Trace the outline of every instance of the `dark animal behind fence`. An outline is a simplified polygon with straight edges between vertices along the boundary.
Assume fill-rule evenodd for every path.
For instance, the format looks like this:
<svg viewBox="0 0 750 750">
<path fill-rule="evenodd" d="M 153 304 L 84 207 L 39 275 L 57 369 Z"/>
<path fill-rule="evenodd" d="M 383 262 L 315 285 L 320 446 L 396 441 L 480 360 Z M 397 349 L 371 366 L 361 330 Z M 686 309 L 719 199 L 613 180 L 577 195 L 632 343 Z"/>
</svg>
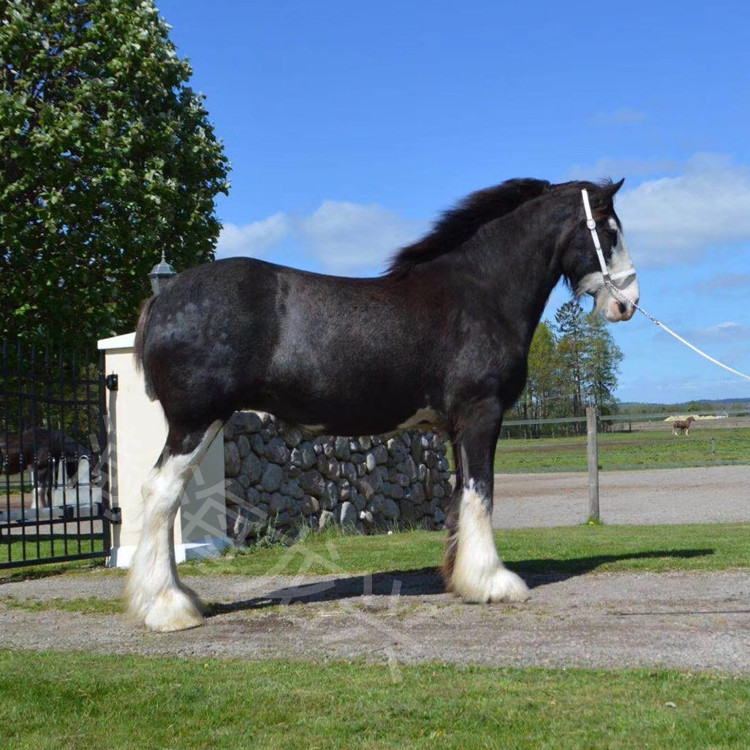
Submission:
<svg viewBox="0 0 750 750">
<path fill-rule="evenodd" d="M 20 435 L 9 436 L 6 444 L 0 444 L 0 469 L 2 473 L 16 474 L 33 468 L 37 490 L 41 490 L 44 506 L 51 506 L 51 492 L 57 481 L 56 473 L 60 462 L 64 460 L 66 476 L 72 483 L 76 482 L 80 457 L 87 456 L 92 464 L 92 452 L 61 431 L 56 430 L 28 429 Z"/>
<path fill-rule="evenodd" d="M 476 193 L 446 215 L 425 238 L 398 252 L 384 276 L 365 279 L 340 278 L 308 273 L 252 259 L 224 260 L 185 271 L 144 307 L 136 332 L 136 357 L 143 367 L 147 391 L 162 404 L 169 426 L 164 452 L 144 484 L 144 523 L 128 582 L 129 609 L 154 630 L 173 630 L 200 624 L 200 601 L 178 581 L 174 561 L 172 527 L 180 496 L 192 472 L 226 419 L 240 407 L 266 411 L 316 434 L 362 435 L 425 427 L 447 430 L 456 456 L 456 481 L 444 567 L 446 585 L 469 601 L 523 600 L 529 595 L 524 581 L 501 564 L 492 540 L 493 455 L 504 411 L 512 405 L 524 386 L 529 345 L 550 293 L 562 275 L 577 294 L 589 293 L 608 321 L 629 320 L 638 299 L 638 286 L 612 203 L 620 184 L 565 183 L 557 186 L 541 180 L 519 179 Z M 582 202 L 584 189 L 593 209 L 593 230 L 603 251 L 600 265 Z"/>
</svg>

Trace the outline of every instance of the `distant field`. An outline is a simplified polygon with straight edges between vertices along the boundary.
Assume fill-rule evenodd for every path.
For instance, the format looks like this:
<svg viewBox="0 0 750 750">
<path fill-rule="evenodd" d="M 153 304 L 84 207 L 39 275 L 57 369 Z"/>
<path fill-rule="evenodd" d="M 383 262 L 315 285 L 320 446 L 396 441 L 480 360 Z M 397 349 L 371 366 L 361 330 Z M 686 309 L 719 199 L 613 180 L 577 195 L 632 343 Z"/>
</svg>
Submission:
<svg viewBox="0 0 750 750">
<path fill-rule="evenodd" d="M 598 434 L 599 464 L 603 470 L 614 470 L 712 466 L 750 463 L 750 427 L 738 427 L 730 429 L 710 423 L 693 425 L 690 437 L 674 436 L 665 424 L 659 425 L 660 430 L 650 424 L 647 429 L 613 433 Z M 495 471 L 505 473 L 547 471 L 586 471 L 586 436 L 568 438 L 504 439 L 499 442 L 495 457 Z"/>
</svg>

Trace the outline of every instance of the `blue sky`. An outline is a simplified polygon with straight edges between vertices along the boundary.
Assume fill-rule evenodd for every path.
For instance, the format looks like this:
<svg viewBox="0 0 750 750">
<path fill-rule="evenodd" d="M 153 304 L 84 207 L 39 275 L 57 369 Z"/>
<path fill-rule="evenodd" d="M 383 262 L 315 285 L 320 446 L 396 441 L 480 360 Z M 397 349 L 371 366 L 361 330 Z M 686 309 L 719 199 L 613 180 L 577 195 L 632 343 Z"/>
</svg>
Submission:
<svg viewBox="0 0 750 750">
<path fill-rule="evenodd" d="M 376 3 L 286 0 L 156 0 L 178 50 L 193 66 L 192 86 L 205 95 L 207 110 L 232 164 L 230 195 L 217 203 L 224 227 L 216 255 L 247 255 L 317 271 L 350 275 L 377 275 L 392 252 L 425 232 L 437 215 L 469 192 L 513 177 L 530 176 L 552 180 L 627 178 L 616 204 L 639 276 L 644 309 L 709 353 L 744 373 L 750 373 L 750 56 L 750 3 L 736 2 L 519 3 L 380 0 Z M 610 330 L 624 353 L 617 396 L 624 401 L 679 401 L 700 398 L 750 397 L 750 383 L 706 362 L 639 316 Z M 548 317 L 569 295 L 558 287 L 546 308 Z"/>
</svg>

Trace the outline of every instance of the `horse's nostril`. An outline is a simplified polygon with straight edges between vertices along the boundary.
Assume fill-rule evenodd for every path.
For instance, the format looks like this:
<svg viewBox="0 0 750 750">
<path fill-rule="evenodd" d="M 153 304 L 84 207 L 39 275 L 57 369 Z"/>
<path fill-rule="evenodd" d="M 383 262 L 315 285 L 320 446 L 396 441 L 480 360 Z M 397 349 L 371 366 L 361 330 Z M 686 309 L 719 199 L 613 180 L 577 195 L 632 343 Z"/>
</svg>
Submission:
<svg viewBox="0 0 750 750">
<path fill-rule="evenodd" d="M 618 304 L 619 311 L 623 316 L 628 311 L 628 307 L 625 303 L 620 301 Z"/>
</svg>

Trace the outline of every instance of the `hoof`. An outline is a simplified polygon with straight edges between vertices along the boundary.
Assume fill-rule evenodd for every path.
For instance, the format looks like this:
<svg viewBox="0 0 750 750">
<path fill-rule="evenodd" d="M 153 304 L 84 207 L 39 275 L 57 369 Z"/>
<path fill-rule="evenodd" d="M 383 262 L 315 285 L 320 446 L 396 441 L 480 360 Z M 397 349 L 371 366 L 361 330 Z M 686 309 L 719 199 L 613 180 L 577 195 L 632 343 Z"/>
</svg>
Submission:
<svg viewBox="0 0 750 750">
<path fill-rule="evenodd" d="M 155 601 L 146 614 L 143 622 L 147 628 L 156 632 L 169 632 L 183 630 L 197 627 L 203 624 L 204 620 L 199 603 L 180 590 L 166 592 L 156 597 Z"/>
<path fill-rule="evenodd" d="M 455 572 L 452 582 L 452 591 L 469 603 L 503 602 L 524 602 L 530 598 L 530 592 L 524 581 L 516 574 L 499 565 L 494 570 L 478 574 L 463 576 L 457 576 Z"/>
<path fill-rule="evenodd" d="M 167 632 L 183 630 L 197 627 L 203 624 L 203 614 L 204 608 L 198 597 L 190 591 L 179 588 L 171 588 L 160 592 L 151 597 L 133 596 L 130 590 L 125 591 L 128 604 L 128 613 L 132 619 L 144 624 L 150 630 L 157 632 Z"/>
</svg>

